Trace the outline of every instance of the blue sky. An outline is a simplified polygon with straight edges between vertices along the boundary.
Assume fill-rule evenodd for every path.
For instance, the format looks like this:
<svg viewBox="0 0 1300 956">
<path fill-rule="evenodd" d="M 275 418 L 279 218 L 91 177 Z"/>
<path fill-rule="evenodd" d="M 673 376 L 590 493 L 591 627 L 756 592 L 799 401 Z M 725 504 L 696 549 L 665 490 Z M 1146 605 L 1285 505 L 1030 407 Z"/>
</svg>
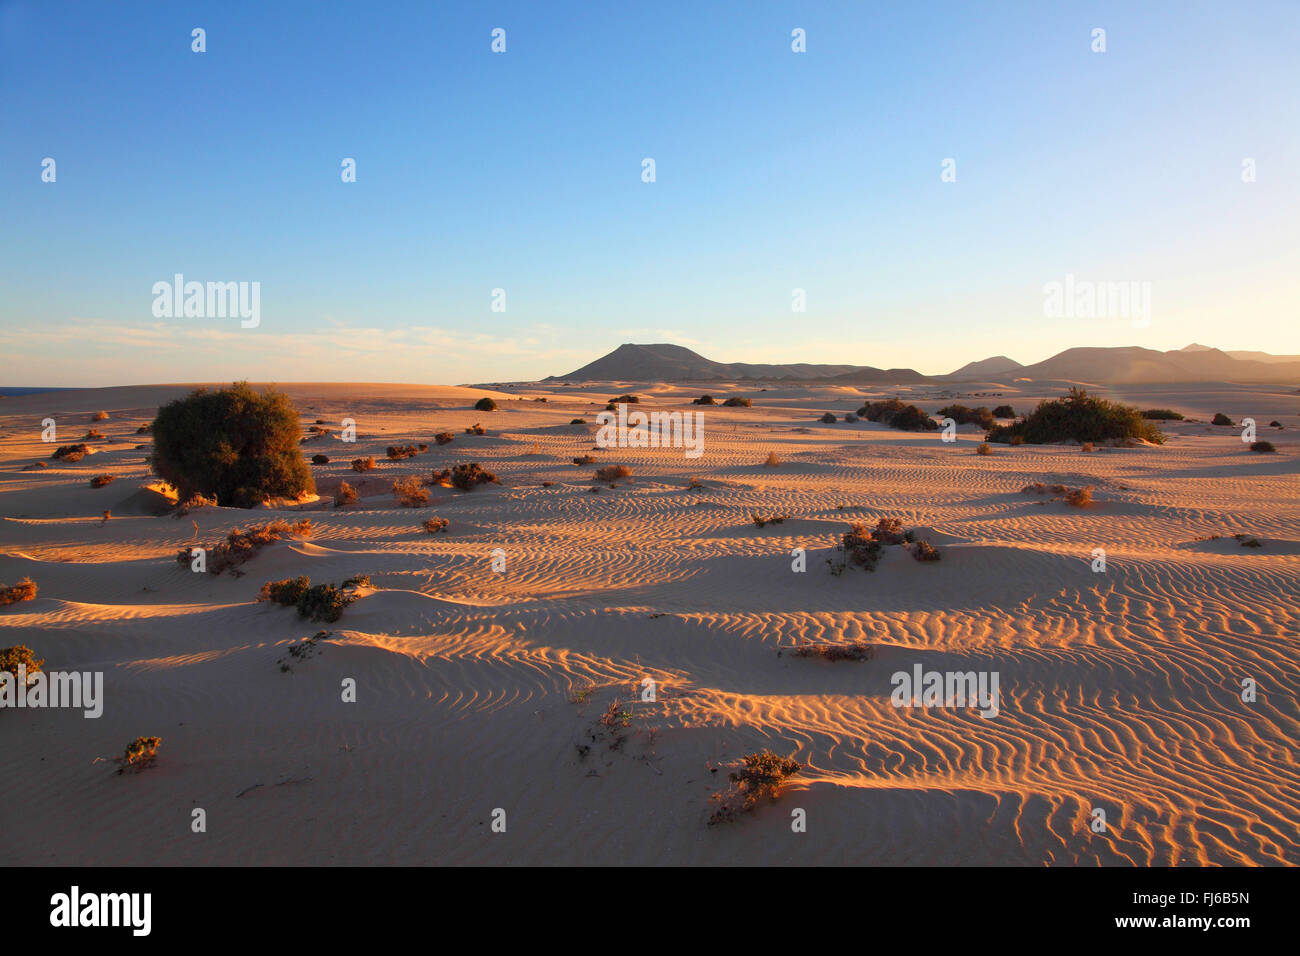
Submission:
<svg viewBox="0 0 1300 956">
<path fill-rule="evenodd" d="M 1300 353 L 1300 66 L 1300 3 L 660 3 L 116 4 L 0 0 L 0 338 L 4 385 L 87 385 L 248 379 L 456 382 L 528 379 L 566 372 L 625 342 L 679 342 L 717 360 L 850 362 L 942 372 L 999 352 L 1030 363 L 1073 345 L 1213 346 Z M 250 330 L 227 318 L 155 318 L 151 286 L 179 272 L 189 280 L 261 282 L 261 324 Z M 1138 329 L 1127 318 L 1045 319 L 1043 286 L 1070 273 L 1083 280 L 1151 282 L 1151 324 Z M 357 159 L 357 183 L 340 182 L 342 158 Z M 792 29 L 806 30 L 807 53 L 791 52 Z M 806 289 L 807 312 L 791 312 L 792 289 Z M 191 52 L 192 28 L 206 30 L 206 53 Z M 506 29 L 506 53 L 490 51 L 494 27 Z M 956 159 L 956 183 L 940 181 L 943 159 Z M 656 160 L 656 182 L 641 182 L 642 158 Z M 506 313 L 490 311 L 494 287 L 506 290 Z M 41 182 L 43 158 L 56 160 L 57 181 Z M 1095 27 L 1106 29 L 1106 53 L 1091 51 Z M 1255 160 L 1257 181 L 1242 183 L 1243 159 Z"/>
</svg>

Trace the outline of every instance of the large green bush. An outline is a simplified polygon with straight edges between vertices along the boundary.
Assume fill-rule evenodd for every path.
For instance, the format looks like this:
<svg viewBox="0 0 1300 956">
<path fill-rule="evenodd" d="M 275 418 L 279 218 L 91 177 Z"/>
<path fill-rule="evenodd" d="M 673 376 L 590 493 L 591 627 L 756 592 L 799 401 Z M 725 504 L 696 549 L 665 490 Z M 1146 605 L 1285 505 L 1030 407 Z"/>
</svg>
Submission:
<svg viewBox="0 0 1300 956">
<path fill-rule="evenodd" d="M 154 449 L 150 461 L 155 473 L 176 488 L 182 501 L 196 494 L 215 499 L 223 506 L 252 507 L 271 497 L 296 497 L 315 490 L 313 479 L 299 449 L 299 417 L 287 395 L 269 388 L 259 393 L 243 382 L 215 391 L 201 389 L 161 407 L 153 423 Z"/>
<path fill-rule="evenodd" d="M 1071 441 L 1085 442 L 1120 441 L 1131 439 L 1142 439 L 1155 443 L 1164 443 L 1164 435 L 1135 407 L 1112 402 L 1089 394 L 1082 389 L 1072 388 L 1069 395 L 1059 399 L 1042 401 L 1025 419 L 1009 424 L 992 428 L 985 437 L 992 442 L 1012 442 L 1016 439 L 1033 444 L 1056 443 Z"/>
</svg>

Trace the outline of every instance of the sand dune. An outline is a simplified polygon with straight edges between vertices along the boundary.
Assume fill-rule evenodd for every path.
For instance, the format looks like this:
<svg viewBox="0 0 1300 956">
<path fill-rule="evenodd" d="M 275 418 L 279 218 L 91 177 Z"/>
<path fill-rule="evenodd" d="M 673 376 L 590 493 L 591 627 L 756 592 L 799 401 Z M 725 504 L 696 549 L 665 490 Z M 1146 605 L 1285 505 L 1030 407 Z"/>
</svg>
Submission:
<svg viewBox="0 0 1300 956">
<path fill-rule="evenodd" d="M 359 863 L 1292 864 L 1300 863 L 1300 652 L 1299 396 L 1229 385 L 1217 390 L 1126 387 L 1124 399 L 1200 417 L 1253 415 L 1280 454 L 1251 455 L 1234 429 L 1173 423 L 1167 446 L 1138 448 L 1008 447 L 977 457 L 977 431 L 952 444 L 867 423 L 823 425 L 816 417 L 861 405 L 864 389 L 710 386 L 712 395 L 748 394 L 754 408 L 707 408 L 703 457 L 671 449 L 592 449 L 595 415 L 609 397 L 632 388 L 654 408 L 688 409 L 699 388 L 551 384 L 497 392 L 498 412 L 473 411 L 480 390 L 407 386 L 286 385 L 307 423 L 355 418 L 359 441 L 314 440 L 301 447 L 332 459 L 314 470 L 322 498 L 289 509 L 200 508 L 181 518 L 153 515 L 141 425 L 183 386 L 91 390 L 7 399 L 0 420 L 0 581 L 34 578 L 38 597 L 0 610 L 0 645 L 29 644 L 52 670 L 103 670 L 107 697 L 101 719 L 59 709 L 0 712 L 0 808 L 39 839 L 0 844 L 0 864 L 284 864 Z M 804 764 L 779 801 L 730 826 L 707 827 L 710 794 L 725 787 L 728 764 L 764 746 Z M 897 516 L 942 549 L 942 562 L 922 564 L 891 548 L 875 572 L 830 573 L 825 561 L 849 521 Z M 970 710 L 893 706 L 891 674 L 923 670 L 999 672 L 1000 713 L 989 720 Z M 175 552 L 272 517 L 312 518 L 314 535 L 271 544 L 233 576 L 190 573 Z M 263 582 L 299 575 L 335 583 L 358 573 L 372 580 L 335 624 L 317 624 L 255 599 Z M 427 508 L 400 508 L 387 490 L 391 478 L 478 460 L 503 482 L 468 494 L 435 487 Z M 23 472 L 51 449 L 40 441 L 40 418 L 54 415 L 63 441 L 79 440 L 95 410 L 110 411 L 94 456 Z M 141 733 L 164 738 L 158 765 L 137 776 L 114 776 L 109 759 Z M 796 643 L 873 643 L 871 660 L 834 663 L 790 656 Z M 1033 481 L 1096 487 L 1089 508 L 1020 492 Z M 632 467 L 633 477 L 591 494 L 595 467 L 571 464 L 581 454 Z M 289 644 L 326 629 L 315 655 L 280 670 Z M 1000 386 L 1004 401 L 1028 409 L 1047 385 Z M 627 728 L 605 732 L 598 718 L 615 699 L 631 713 Z M 335 510 L 329 496 L 343 479 L 362 490 L 358 504 Z M 418 459 L 388 462 L 385 445 L 429 441 Z M 940 388 L 895 390 L 935 410 Z M 419 522 L 434 514 L 450 520 L 447 534 L 425 534 Z M 347 462 L 373 453 L 379 468 L 362 477 Z M 208 811 L 208 833 L 190 832 L 192 808 Z M 807 833 L 790 832 L 791 809 L 807 810 Z M 1242 677 L 1259 682 L 1255 703 L 1240 700 Z M 340 701 L 340 681 L 356 680 L 357 702 Z M 491 832 L 493 809 L 507 811 L 507 833 Z M 791 572 L 794 548 L 806 549 L 807 573 Z M 656 681 L 656 701 L 637 700 L 644 678 Z M 1106 810 L 1107 833 L 1089 829 L 1096 807 Z M 93 490 L 88 478 L 102 472 L 118 480 Z M 1091 569 L 1096 548 L 1106 550 L 1106 572 Z M 492 571 L 493 550 L 504 551 L 506 571 Z M 757 528 L 752 513 L 787 518 Z"/>
</svg>

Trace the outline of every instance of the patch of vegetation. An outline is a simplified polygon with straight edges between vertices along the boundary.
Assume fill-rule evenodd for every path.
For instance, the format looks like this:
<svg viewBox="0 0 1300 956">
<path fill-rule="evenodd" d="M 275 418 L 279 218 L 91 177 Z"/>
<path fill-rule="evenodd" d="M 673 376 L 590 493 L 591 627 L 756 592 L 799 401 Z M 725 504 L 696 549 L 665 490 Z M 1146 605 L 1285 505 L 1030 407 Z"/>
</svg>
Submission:
<svg viewBox="0 0 1300 956">
<path fill-rule="evenodd" d="M 48 464 L 44 461 L 37 461 L 22 468 L 22 471 L 29 471 L 42 470 L 48 468 Z"/>
<path fill-rule="evenodd" d="M 912 543 L 909 550 L 915 560 L 925 562 L 939 561 L 941 558 L 941 552 L 927 541 L 923 539 L 918 539 Z"/>
<path fill-rule="evenodd" d="M 875 646 L 864 642 L 856 642 L 848 645 L 840 644 L 809 644 L 799 645 L 790 650 L 791 656 L 798 658 L 819 658 L 830 662 L 870 660 L 874 655 Z"/>
<path fill-rule="evenodd" d="M 959 404 L 952 404 L 938 410 L 937 416 L 941 418 L 951 418 L 958 424 L 975 424 L 987 430 L 993 427 L 996 423 L 994 414 L 990 410 L 983 406 L 972 408 Z"/>
<path fill-rule="evenodd" d="M 437 517 L 432 517 L 425 520 L 421 526 L 425 532 L 432 534 L 441 532 L 446 534 L 449 524 L 448 519 Z"/>
<path fill-rule="evenodd" d="M 408 444 L 403 446 L 388 446 L 386 450 L 387 457 L 391 460 L 401 460 L 416 457 L 419 452 L 413 444 Z"/>
<path fill-rule="evenodd" d="M 321 465 L 328 464 L 330 459 L 325 454 L 316 454 L 311 458 L 313 465 Z"/>
<path fill-rule="evenodd" d="M 101 433 L 94 429 L 90 429 L 83 438 L 84 441 L 101 441 L 106 437 Z"/>
<path fill-rule="evenodd" d="M 1059 399 L 1042 401 L 1026 418 L 1010 424 L 994 426 L 985 437 L 989 442 L 1008 442 L 1017 437 L 1032 444 L 1098 441 L 1119 442 L 1137 438 L 1161 445 L 1166 440 L 1157 427 L 1144 418 L 1136 407 L 1119 404 L 1090 395 L 1084 390 L 1072 387 L 1069 395 Z"/>
<path fill-rule="evenodd" d="M 80 460 L 91 451 L 85 443 L 78 443 L 69 445 L 59 446 L 50 456 L 50 458 L 74 463 Z"/>
<path fill-rule="evenodd" d="M 858 410 L 857 414 L 869 421 L 885 424 L 896 429 L 908 431 L 932 431 L 938 429 L 938 424 L 923 411 L 914 405 L 904 403 L 898 398 L 868 403 Z"/>
<path fill-rule="evenodd" d="M 1090 442 L 1084 442 L 1080 447 L 1081 453 L 1091 453 L 1095 451 L 1095 447 L 1094 443 L 1089 441 Z"/>
<path fill-rule="evenodd" d="M 367 456 L 369 457 L 353 459 L 351 463 L 352 470 L 359 473 L 374 470 L 377 465 L 373 456 Z"/>
<path fill-rule="evenodd" d="M 313 635 L 287 647 L 287 655 L 276 660 L 282 673 L 291 672 L 295 663 L 302 663 L 311 658 L 317 652 L 320 642 L 329 637 L 331 632 L 322 630 Z"/>
<path fill-rule="evenodd" d="M 1170 409 L 1148 409 L 1142 411 L 1141 414 L 1144 419 L 1164 421 L 1180 421 L 1184 420 L 1184 415 Z"/>
<path fill-rule="evenodd" d="M 783 523 L 785 519 L 791 517 L 789 514 L 775 514 L 768 516 L 764 516 L 757 512 L 751 512 L 751 519 L 757 527 L 762 528 L 769 524 L 779 524 Z"/>
<path fill-rule="evenodd" d="M 625 404 L 636 404 L 640 401 L 638 396 L 628 394 L 624 394 L 616 398 L 611 399 L 609 402 L 610 405 Z"/>
<path fill-rule="evenodd" d="M 588 454 L 575 457 L 572 460 L 575 466 L 579 466 L 579 467 L 595 463 L 597 459 L 591 455 Z"/>
<path fill-rule="evenodd" d="M 0 648 L 0 672 L 8 672 L 16 683 L 20 677 L 20 667 L 25 668 L 26 680 L 29 684 L 36 673 L 41 671 L 44 660 L 36 658 L 34 652 L 23 644 L 6 648 Z"/>
<path fill-rule="evenodd" d="M 392 491 L 399 504 L 406 507 L 421 507 L 427 504 L 429 500 L 429 494 L 420 478 L 414 475 L 407 475 L 392 481 Z"/>
<path fill-rule="evenodd" d="M 1240 547 L 1260 548 L 1263 546 L 1261 541 L 1257 538 L 1246 538 L 1240 541 Z"/>
<path fill-rule="evenodd" d="M 333 622 L 340 618 L 344 609 L 357 599 L 356 588 L 370 586 L 369 576 L 362 575 L 348 579 L 338 586 L 331 584 L 310 585 L 310 580 L 305 576 L 264 584 L 258 599 L 296 608 L 300 617 L 314 621 Z"/>
<path fill-rule="evenodd" d="M 25 577 L 13 585 L 0 585 L 0 607 L 8 606 L 17 603 L 34 599 L 38 590 L 37 586 L 30 577 Z"/>
<path fill-rule="evenodd" d="M 713 396 L 707 394 L 693 400 L 692 404 L 699 405 L 712 406 L 717 404 Z"/>
<path fill-rule="evenodd" d="M 334 498 L 335 507 L 341 507 L 358 502 L 358 495 L 355 489 L 345 481 L 341 482 L 338 490 Z"/>
<path fill-rule="evenodd" d="M 630 726 L 633 716 L 631 712 L 625 709 L 621 701 L 617 699 L 611 701 L 598 721 L 600 725 L 606 728 L 612 728 L 617 726 L 626 727 Z"/>
<path fill-rule="evenodd" d="M 462 491 L 471 491 L 479 485 L 498 482 L 497 475 L 483 468 L 477 463 L 457 464 L 451 471 L 449 477 L 453 486 Z"/>
<path fill-rule="evenodd" d="M 287 395 L 271 388 L 258 393 L 243 381 L 220 391 L 201 389 L 161 407 L 153 423 L 154 449 L 149 461 L 154 471 L 175 488 L 182 499 L 196 492 L 236 507 L 252 507 L 272 497 L 297 497 L 315 490 L 310 470 L 298 451 L 299 417 Z"/>
<path fill-rule="evenodd" d="M 995 418 L 1015 418 L 1016 414 L 1013 407 L 1004 403 L 994 408 L 992 413 Z"/>
<path fill-rule="evenodd" d="M 93 488 L 101 488 L 107 486 L 116 480 L 116 476 L 108 474 L 101 474 L 95 476 L 90 479 L 90 486 Z"/>
<path fill-rule="evenodd" d="M 496 411 L 497 407 L 495 401 L 489 397 L 482 397 L 473 406 L 475 410 L 486 412 Z"/>
<path fill-rule="evenodd" d="M 486 429 L 478 423 L 476 423 L 465 429 L 465 434 L 481 436 L 486 434 Z"/>
<path fill-rule="evenodd" d="M 632 472 L 629 467 L 622 465 L 609 465 L 597 469 L 595 473 L 595 478 L 597 481 L 608 482 L 630 477 Z"/>
<path fill-rule="evenodd" d="M 988 456 L 994 454 L 991 447 L 986 441 L 977 446 L 976 450 L 976 454 L 982 456 Z"/>
<path fill-rule="evenodd" d="M 711 800 L 717 805 L 709 819 L 709 825 L 734 821 L 742 815 L 751 811 L 764 799 L 776 800 L 785 781 L 803 768 L 793 759 L 781 757 L 767 750 L 744 756 L 739 766 L 728 775 L 731 785 L 729 791 L 712 794 Z"/>
<path fill-rule="evenodd" d="M 763 463 L 765 467 L 779 467 L 783 462 L 775 452 L 770 452 Z"/>
<path fill-rule="evenodd" d="M 832 424 L 837 421 L 836 417 L 833 413 L 827 412 L 820 419 L 821 423 Z"/>
<path fill-rule="evenodd" d="M 580 418 L 576 418 L 571 420 L 570 425 L 585 425 L 586 423 L 584 419 Z"/>
<path fill-rule="evenodd" d="M 123 756 L 115 760 L 119 764 L 118 775 L 129 772 L 138 773 L 153 765 L 162 739 L 156 736 L 140 736 L 126 746 Z"/>
<path fill-rule="evenodd" d="M 752 407 L 752 400 L 744 397 L 733 396 L 726 399 L 723 403 L 723 407 Z"/>
<path fill-rule="evenodd" d="M 237 576 L 243 572 L 236 571 L 237 567 L 252 558 L 261 548 L 290 535 L 301 538 L 309 537 L 313 531 L 311 519 L 304 519 L 292 525 L 281 519 L 266 524 L 252 527 L 245 531 L 237 529 L 228 533 L 226 540 L 207 550 L 207 569 L 210 574 L 218 575 L 229 569 Z M 191 560 L 190 547 L 180 548 L 177 558 L 180 564 L 189 565 Z"/>
<path fill-rule="evenodd" d="M 1218 426 L 1232 426 L 1235 424 L 1232 419 L 1222 413 L 1216 413 L 1213 418 L 1211 424 Z"/>
<path fill-rule="evenodd" d="M 1259 440 L 1250 445 L 1251 452 L 1268 453 L 1275 453 L 1276 449 L 1272 442 L 1265 440 Z"/>
</svg>

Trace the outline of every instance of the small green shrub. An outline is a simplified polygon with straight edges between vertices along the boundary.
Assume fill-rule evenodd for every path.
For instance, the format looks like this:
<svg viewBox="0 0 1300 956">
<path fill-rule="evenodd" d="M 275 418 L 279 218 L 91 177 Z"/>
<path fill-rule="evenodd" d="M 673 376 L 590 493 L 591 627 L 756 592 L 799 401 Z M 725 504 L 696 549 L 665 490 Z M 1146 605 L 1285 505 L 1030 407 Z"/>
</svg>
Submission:
<svg viewBox="0 0 1300 956">
<path fill-rule="evenodd" d="M 496 410 L 497 406 L 494 400 L 489 397 L 482 397 L 473 406 L 475 410 L 486 412 L 491 412 Z"/>
<path fill-rule="evenodd" d="M 752 406 L 752 400 L 748 398 L 734 396 L 726 399 L 723 403 L 723 407 L 745 407 L 747 408 Z"/>
<path fill-rule="evenodd" d="M 731 785 L 729 791 L 712 794 L 711 800 L 717 805 L 709 819 L 709 825 L 735 821 L 742 814 L 752 811 L 762 799 L 776 800 L 785 781 L 803 768 L 793 759 L 780 757 L 768 750 L 745 755 L 737 769 L 728 774 Z"/>
<path fill-rule="evenodd" d="M 1250 445 L 1251 452 L 1268 453 L 1275 453 L 1276 449 L 1272 442 L 1265 440 L 1261 440 L 1255 442 Z"/>
<path fill-rule="evenodd" d="M 1212 424 L 1218 426 L 1232 426 L 1235 424 L 1232 419 L 1222 413 L 1216 413 L 1212 420 Z"/>
<path fill-rule="evenodd" d="M 991 442 L 1013 442 L 1016 437 L 1033 444 L 1140 439 L 1159 444 L 1164 443 L 1164 437 L 1157 427 L 1145 419 L 1136 407 L 1119 404 L 1090 395 L 1086 391 L 1072 387 L 1069 395 L 1059 399 L 1042 401 L 1026 418 L 1007 425 L 995 425 L 985 437 Z"/>
<path fill-rule="evenodd" d="M 1184 420 L 1184 415 L 1170 409 L 1148 409 L 1141 412 L 1143 419 L 1165 421 L 1180 421 Z"/>
<path fill-rule="evenodd" d="M 467 464 L 458 464 L 452 469 L 449 477 L 453 486 L 462 491 L 470 491 L 479 485 L 489 483 L 495 483 L 499 480 L 495 474 L 482 468 L 477 462 Z"/>
</svg>

